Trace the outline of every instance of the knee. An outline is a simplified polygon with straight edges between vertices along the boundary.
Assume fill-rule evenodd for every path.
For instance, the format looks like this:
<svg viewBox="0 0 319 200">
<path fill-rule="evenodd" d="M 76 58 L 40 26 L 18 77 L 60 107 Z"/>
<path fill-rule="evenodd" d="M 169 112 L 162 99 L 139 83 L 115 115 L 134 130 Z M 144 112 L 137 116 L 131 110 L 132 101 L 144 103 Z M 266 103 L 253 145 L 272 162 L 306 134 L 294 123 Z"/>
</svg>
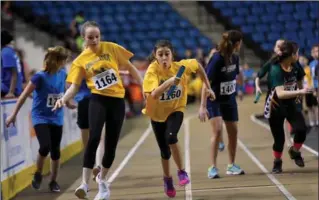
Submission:
<svg viewBox="0 0 319 200">
<path fill-rule="evenodd" d="M 166 148 L 162 148 L 161 151 L 161 158 L 165 160 L 169 160 L 171 156 L 171 152 L 169 147 L 167 146 Z"/>
<path fill-rule="evenodd" d="M 307 131 L 307 129 L 306 125 L 300 125 L 302 126 L 295 127 L 292 131 L 293 133 L 303 135 L 305 136 Z"/>
<path fill-rule="evenodd" d="M 59 160 L 60 158 L 60 148 L 58 147 L 51 149 L 50 156 L 51 154 L 51 159 L 54 160 Z"/>
<path fill-rule="evenodd" d="M 177 135 L 178 134 L 171 133 L 166 134 L 168 135 L 167 138 L 167 143 L 170 145 L 176 144 L 178 142 Z"/>
<path fill-rule="evenodd" d="M 40 145 L 39 152 L 39 153 L 42 157 L 46 157 L 49 153 L 50 150 L 49 145 Z"/>
</svg>

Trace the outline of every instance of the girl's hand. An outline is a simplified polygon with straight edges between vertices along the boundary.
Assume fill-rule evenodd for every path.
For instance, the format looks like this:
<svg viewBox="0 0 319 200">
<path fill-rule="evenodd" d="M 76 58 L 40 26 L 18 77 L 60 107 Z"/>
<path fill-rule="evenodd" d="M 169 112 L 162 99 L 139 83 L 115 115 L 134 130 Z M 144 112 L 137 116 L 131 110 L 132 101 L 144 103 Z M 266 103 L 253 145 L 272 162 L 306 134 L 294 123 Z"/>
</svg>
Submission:
<svg viewBox="0 0 319 200">
<path fill-rule="evenodd" d="M 11 123 L 15 126 L 16 117 L 17 116 L 13 114 L 11 115 L 8 117 L 7 116 L 6 122 L 6 126 L 9 127 Z"/>
<path fill-rule="evenodd" d="M 63 98 L 62 98 L 58 100 L 57 100 L 54 107 L 53 107 L 52 111 L 54 111 L 61 108 L 67 104 L 63 101 Z"/>
</svg>

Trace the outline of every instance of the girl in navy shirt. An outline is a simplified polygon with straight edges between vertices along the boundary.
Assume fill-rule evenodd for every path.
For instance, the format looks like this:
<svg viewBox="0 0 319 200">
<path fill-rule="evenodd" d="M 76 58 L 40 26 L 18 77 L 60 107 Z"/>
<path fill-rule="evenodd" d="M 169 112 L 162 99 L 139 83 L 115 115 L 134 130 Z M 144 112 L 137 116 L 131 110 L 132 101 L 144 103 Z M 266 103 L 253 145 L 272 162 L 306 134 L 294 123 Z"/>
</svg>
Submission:
<svg viewBox="0 0 319 200">
<path fill-rule="evenodd" d="M 241 32 L 235 30 L 231 30 L 223 34 L 222 40 L 218 46 L 217 51 L 210 60 L 206 68 L 206 72 L 211 84 L 211 87 L 216 96 L 216 101 L 208 101 L 205 92 L 202 92 L 201 105 L 199 112 L 199 117 L 201 121 L 205 121 L 207 113 L 213 129 L 212 140 L 211 138 L 212 165 L 208 170 L 208 178 L 215 178 L 219 177 L 218 170 L 216 163 L 218 151 L 218 146 L 222 132 L 223 121 L 226 124 L 228 135 L 229 162 L 226 173 L 234 175 L 244 174 L 244 171 L 239 166 L 235 164 L 235 159 L 237 144 L 237 135 L 238 129 L 237 125 L 238 119 L 238 112 L 236 98 L 236 79 L 240 72 L 239 67 L 239 56 L 234 52 L 239 51 L 243 37 Z M 205 91 L 205 86 L 203 86 L 203 91 Z"/>
</svg>

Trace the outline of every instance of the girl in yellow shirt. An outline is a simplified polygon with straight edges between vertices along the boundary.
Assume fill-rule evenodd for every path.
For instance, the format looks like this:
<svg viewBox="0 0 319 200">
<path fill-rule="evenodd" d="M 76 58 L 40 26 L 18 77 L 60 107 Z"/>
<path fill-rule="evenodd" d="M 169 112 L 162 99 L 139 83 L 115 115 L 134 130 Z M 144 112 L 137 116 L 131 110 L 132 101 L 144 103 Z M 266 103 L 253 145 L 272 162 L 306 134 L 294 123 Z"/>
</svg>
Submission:
<svg viewBox="0 0 319 200">
<path fill-rule="evenodd" d="M 182 162 L 181 154 L 179 148 L 177 135 L 181 126 L 183 121 L 184 111 L 186 106 L 187 100 L 188 79 L 192 73 L 198 73 L 207 88 L 208 95 L 213 99 L 215 98 L 214 92 L 210 89 L 210 85 L 203 68 L 195 59 L 188 59 L 177 62 L 174 61 L 174 53 L 172 45 L 169 41 L 163 40 L 157 42 L 152 54 L 152 62 L 148 68 L 144 78 L 143 87 L 144 92 L 147 99 L 146 107 L 142 112 L 151 118 L 151 124 L 159 147 L 161 152 L 163 172 L 164 172 L 164 188 L 165 192 L 168 197 L 175 197 L 176 193 L 173 183 L 169 168 L 169 160 L 172 154 L 178 169 L 179 185 L 184 186 L 190 182 L 187 173 L 184 169 Z M 181 78 L 174 77 L 182 65 L 186 68 Z M 167 91 L 173 85 L 177 86 L 173 92 L 169 97 Z"/>
<path fill-rule="evenodd" d="M 106 127 L 105 140 L 105 147 L 101 171 L 96 179 L 99 185 L 99 191 L 95 199 L 109 199 L 110 193 L 106 179 L 107 173 L 113 162 L 120 133 L 125 115 L 125 108 L 124 97 L 125 91 L 119 73 L 119 67 L 122 70 L 128 70 L 135 79 L 142 85 L 142 79 L 134 65 L 128 60 L 134 55 L 121 46 L 114 43 L 100 41 L 100 29 L 97 23 L 93 21 L 88 21 L 82 25 L 81 34 L 85 41 L 87 47 L 73 62 L 67 80 L 71 85 L 62 98 L 58 100 L 54 108 L 55 109 L 61 108 L 68 100 L 73 98 L 79 89 L 83 79 L 85 79 L 86 83 L 92 94 L 89 105 L 89 140 L 85 150 L 83 169 L 83 177 L 82 184 L 76 189 L 75 194 L 79 199 L 87 198 L 89 180 L 95 160 L 96 152 L 101 137 L 101 133 L 104 123 Z"/>
</svg>

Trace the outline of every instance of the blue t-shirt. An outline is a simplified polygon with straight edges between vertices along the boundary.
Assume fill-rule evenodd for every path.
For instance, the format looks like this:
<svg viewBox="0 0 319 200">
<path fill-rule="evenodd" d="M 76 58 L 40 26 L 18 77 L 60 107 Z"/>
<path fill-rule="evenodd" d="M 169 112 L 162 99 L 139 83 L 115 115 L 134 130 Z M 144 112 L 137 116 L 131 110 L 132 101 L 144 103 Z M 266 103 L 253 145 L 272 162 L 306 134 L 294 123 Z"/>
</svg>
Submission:
<svg viewBox="0 0 319 200">
<path fill-rule="evenodd" d="M 212 90 L 215 92 L 217 102 L 232 105 L 237 105 L 236 100 L 236 78 L 239 73 L 239 57 L 235 55 L 232 55 L 231 60 L 231 64 L 225 67 L 224 57 L 218 52 L 213 55 L 208 64 L 206 68 L 206 73 L 210 82 Z M 211 102 L 208 99 L 207 103 L 208 107 Z"/>
<path fill-rule="evenodd" d="M 314 88 L 318 88 L 318 79 L 315 72 L 316 72 L 316 67 L 318 64 L 318 60 L 314 60 L 309 64 L 310 68 L 313 81 Z"/>
<path fill-rule="evenodd" d="M 60 126 L 64 125 L 63 124 L 63 109 L 59 109 L 55 111 L 51 111 L 57 100 L 63 96 L 65 89 L 65 82 L 67 75 L 65 70 L 61 68 L 56 74 L 50 74 L 44 71 L 37 72 L 31 79 L 31 81 L 36 87 L 33 93 L 33 100 L 31 116 L 32 116 L 32 121 L 33 125 L 42 124 L 52 124 Z"/>
<path fill-rule="evenodd" d="M 79 92 L 77 94 L 74 98 L 75 101 L 78 102 L 85 98 L 90 97 L 91 93 L 89 88 L 88 88 L 85 80 L 83 80 L 80 87 Z"/>
<path fill-rule="evenodd" d="M 23 78 L 20 60 L 17 54 L 13 48 L 8 46 L 1 49 L 1 92 L 4 93 L 8 93 L 10 88 L 12 72 L 11 72 L 14 67 L 17 71 L 17 78 L 16 87 L 14 92 L 15 96 L 19 96 L 22 92 L 22 76 Z"/>
</svg>

